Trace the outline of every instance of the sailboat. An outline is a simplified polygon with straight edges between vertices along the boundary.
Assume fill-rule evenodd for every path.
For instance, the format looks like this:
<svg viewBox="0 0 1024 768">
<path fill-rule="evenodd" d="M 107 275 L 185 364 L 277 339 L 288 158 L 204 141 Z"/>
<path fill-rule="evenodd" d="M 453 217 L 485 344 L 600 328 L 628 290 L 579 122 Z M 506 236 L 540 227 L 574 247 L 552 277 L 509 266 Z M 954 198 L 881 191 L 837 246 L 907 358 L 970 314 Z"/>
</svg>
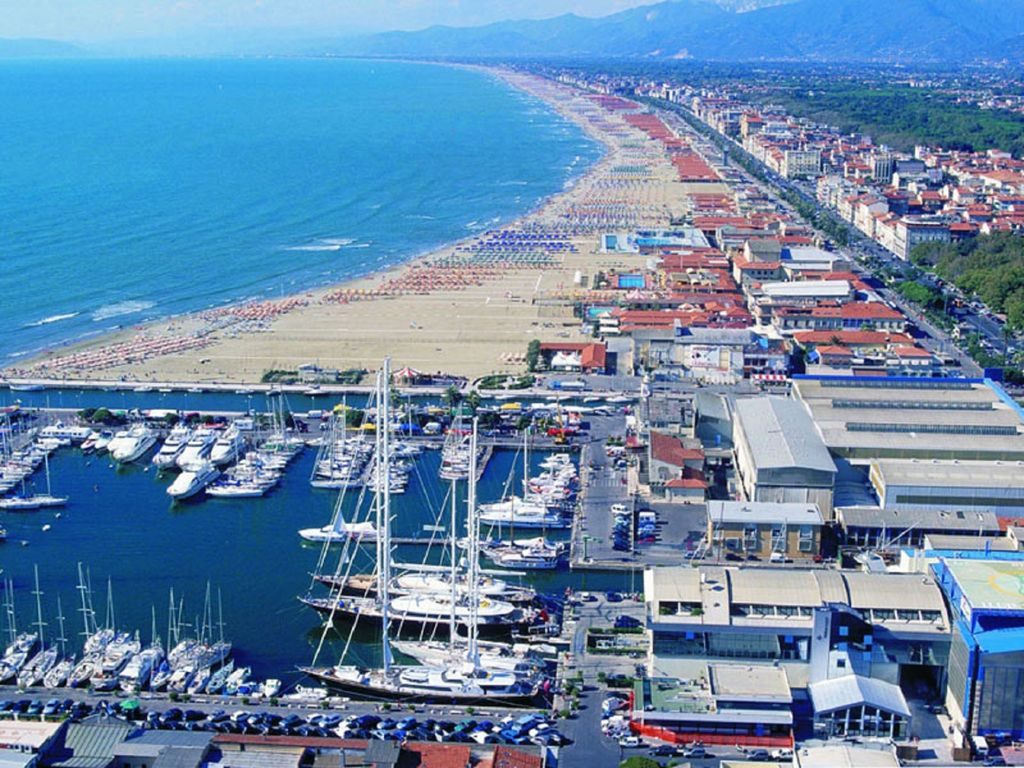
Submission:
<svg viewBox="0 0 1024 768">
<path fill-rule="evenodd" d="M 38 509 L 64 506 L 69 498 L 52 495 L 48 459 L 48 454 L 43 452 L 44 459 L 46 483 L 46 494 L 29 494 L 0 499 L 0 510 L 11 512 L 33 511 Z"/>
<path fill-rule="evenodd" d="M 57 641 L 59 659 L 44 677 L 43 682 L 44 687 L 51 689 L 62 687 L 67 682 L 68 678 L 75 666 L 75 655 L 66 655 L 66 642 L 64 618 L 60 599 L 58 595 L 57 602 L 57 617 L 60 634 Z"/>
<path fill-rule="evenodd" d="M 26 688 L 40 684 L 58 660 L 58 650 L 56 646 L 47 647 L 44 638 L 44 629 L 45 623 L 42 618 L 41 597 L 42 593 L 39 588 L 38 566 L 34 566 L 35 588 L 33 592 L 36 598 L 37 616 L 36 623 L 40 645 L 40 650 L 25 665 L 19 673 L 17 679 L 19 687 Z"/>
<path fill-rule="evenodd" d="M 443 701 L 462 704 L 486 703 L 512 705 L 529 705 L 536 702 L 540 684 L 538 676 L 514 670 L 488 669 L 481 664 L 478 642 L 479 584 L 479 564 L 476 546 L 469 549 L 467 581 L 470 587 L 468 637 L 464 653 L 456 653 L 457 635 L 453 630 L 450 635 L 453 653 L 446 663 L 431 664 L 399 665 L 394 662 L 391 645 L 392 616 L 391 612 L 391 502 L 387 471 L 378 473 L 374 496 L 377 530 L 377 589 L 382 629 L 382 667 L 368 668 L 340 663 L 332 667 L 305 666 L 302 671 L 325 684 L 330 689 L 364 699 L 414 701 Z M 479 527 L 476 518 L 476 427 L 475 422 L 469 448 L 469 534 L 472 544 L 478 543 Z M 377 378 L 379 412 L 390 414 L 390 360 L 386 358 Z M 390 466 L 391 440 L 388 429 L 378 429 L 377 434 L 377 457 L 385 470 Z M 450 608 L 455 606 L 454 592 L 456 583 L 453 578 Z M 450 626 L 454 627 L 454 610 L 449 613 Z"/>
<path fill-rule="evenodd" d="M 16 679 L 19 673 L 36 649 L 38 637 L 35 633 L 18 633 L 16 623 L 16 617 L 13 601 L 13 583 L 9 579 L 4 584 L 6 596 L 4 609 L 7 619 L 7 628 L 9 641 L 0 660 L 0 683 Z"/>
</svg>

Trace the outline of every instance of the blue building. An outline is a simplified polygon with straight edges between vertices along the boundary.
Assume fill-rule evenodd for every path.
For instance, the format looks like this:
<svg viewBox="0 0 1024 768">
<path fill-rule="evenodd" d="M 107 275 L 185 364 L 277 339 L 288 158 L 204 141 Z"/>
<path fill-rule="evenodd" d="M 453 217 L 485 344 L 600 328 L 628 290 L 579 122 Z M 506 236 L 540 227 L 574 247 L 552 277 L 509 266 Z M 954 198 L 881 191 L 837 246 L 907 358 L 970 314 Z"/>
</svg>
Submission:
<svg viewBox="0 0 1024 768">
<path fill-rule="evenodd" d="M 1024 737 L 1024 632 L 1024 562 L 992 559 L 944 559 L 932 564 L 933 571 L 949 602 L 953 631 L 948 666 L 946 703 L 952 719 L 966 733 L 974 735 L 1008 735 L 1018 739 Z"/>
</svg>

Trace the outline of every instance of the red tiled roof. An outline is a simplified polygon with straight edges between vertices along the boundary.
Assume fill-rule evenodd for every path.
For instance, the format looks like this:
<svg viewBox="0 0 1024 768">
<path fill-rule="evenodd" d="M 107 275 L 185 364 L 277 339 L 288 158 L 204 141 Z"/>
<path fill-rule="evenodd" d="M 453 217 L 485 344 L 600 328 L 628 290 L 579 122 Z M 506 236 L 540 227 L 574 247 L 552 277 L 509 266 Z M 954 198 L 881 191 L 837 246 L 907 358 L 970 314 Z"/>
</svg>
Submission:
<svg viewBox="0 0 1024 768">
<path fill-rule="evenodd" d="M 705 455 L 701 449 L 692 449 L 684 447 L 681 441 L 671 435 L 650 431 L 651 456 L 656 460 L 676 466 L 683 467 L 686 461 L 703 461 Z"/>
<path fill-rule="evenodd" d="M 852 357 L 853 355 L 852 351 L 848 348 L 842 346 L 832 345 L 823 345 L 817 347 L 816 350 L 821 356 L 829 356 L 834 357 L 839 356 L 848 357 Z"/>
<path fill-rule="evenodd" d="M 527 752 L 504 745 L 495 745 L 492 761 L 492 768 L 542 768 L 544 762 L 540 755 Z"/>
<path fill-rule="evenodd" d="M 929 358 L 933 355 L 928 351 L 922 348 L 914 346 L 898 346 L 892 351 L 899 357 Z"/>
<path fill-rule="evenodd" d="M 838 331 L 800 331 L 793 334 L 793 338 L 800 344 L 832 344 L 837 341 L 844 346 L 881 346 L 889 344 L 913 344 L 913 339 L 907 334 L 895 332 L 840 330 Z"/>
<path fill-rule="evenodd" d="M 708 485 L 706 481 L 698 478 L 674 478 L 665 483 L 666 488 L 693 489 L 707 489 Z"/>
<path fill-rule="evenodd" d="M 398 763 L 398 768 L 467 768 L 471 763 L 471 750 L 468 745 L 445 743 L 410 742 L 403 745 Z"/>
</svg>

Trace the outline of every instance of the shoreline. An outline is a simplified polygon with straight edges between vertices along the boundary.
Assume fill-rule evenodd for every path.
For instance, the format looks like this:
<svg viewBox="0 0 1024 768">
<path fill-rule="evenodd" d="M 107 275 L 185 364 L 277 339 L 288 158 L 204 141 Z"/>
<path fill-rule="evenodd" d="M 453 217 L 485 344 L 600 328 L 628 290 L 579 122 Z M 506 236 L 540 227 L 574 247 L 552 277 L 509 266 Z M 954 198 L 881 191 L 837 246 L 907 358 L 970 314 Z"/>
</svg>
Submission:
<svg viewBox="0 0 1024 768">
<path fill-rule="evenodd" d="M 223 304 L 217 308 L 175 315 L 106 333 L 18 360 L 0 372 L 6 381 L 47 380 L 69 387 L 83 382 L 110 381 L 139 384 L 163 381 L 250 386 L 260 381 L 259 370 L 293 369 L 298 358 L 313 362 L 332 355 L 328 337 L 337 334 L 338 327 L 322 324 L 331 306 L 351 306 L 371 302 L 394 302 L 413 333 L 401 334 L 393 322 L 395 336 L 409 336 L 420 330 L 416 308 L 432 316 L 439 308 L 413 298 L 430 294 L 456 308 L 466 309 L 468 290 L 485 288 L 499 296 L 486 295 L 485 305 L 498 298 L 504 287 L 507 302 L 526 302 L 515 291 L 530 292 L 528 281 L 511 278 L 537 272 L 533 296 L 540 294 L 545 270 L 566 269 L 565 264 L 518 265 L 462 266 L 456 256 L 497 232 L 558 224 L 557 209 L 571 207 L 577 192 L 608 174 L 621 145 L 571 106 L 587 96 L 573 88 L 532 75 L 476 65 L 457 65 L 492 77 L 538 101 L 602 148 L 600 158 L 567 180 L 564 188 L 537 201 L 528 211 L 511 220 L 411 256 L 405 260 L 341 282 L 310 287 L 282 298 Z M 445 367 L 444 345 L 435 348 L 436 355 L 418 349 L 415 361 L 394 355 L 396 363 L 470 377 L 491 372 L 521 372 L 526 341 L 525 337 L 498 360 L 462 360 L 454 367 Z M 260 368 L 252 368 L 259 346 L 256 337 L 279 334 L 294 347 L 269 349 Z M 411 281 L 409 276 L 423 278 L 436 264 L 446 267 L 445 282 L 432 289 Z M 377 362 L 389 350 L 381 349 L 381 343 L 396 340 L 385 335 L 376 343 L 364 337 L 349 359 L 365 358 L 363 347 L 373 347 Z M 321 328 L 315 349 L 304 355 L 303 335 L 310 339 L 310 327 L 320 322 Z M 567 323 L 563 314 L 559 337 L 571 336 L 578 321 Z M 357 336 L 374 330 L 365 323 L 342 330 Z M 185 366 L 150 365 L 170 358 L 185 362 Z M 201 368 L 216 357 L 223 362 L 221 369 Z M 575 252 L 579 233 L 565 235 Z M 295 315 L 304 314 L 310 323 L 294 325 Z M 289 361 L 276 365 L 277 357 L 289 352 Z M 330 365 L 340 369 L 370 365 Z M 219 345 L 218 356 L 205 351 Z M 372 312 L 367 319 L 371 327 L 376 319 Z M 507 315 L 523 315 L 506 307 Z M 472 329 L 473 321 L 456 330 Z M 499 322 L 496 331 L 509 325 Z"/>
</svg>

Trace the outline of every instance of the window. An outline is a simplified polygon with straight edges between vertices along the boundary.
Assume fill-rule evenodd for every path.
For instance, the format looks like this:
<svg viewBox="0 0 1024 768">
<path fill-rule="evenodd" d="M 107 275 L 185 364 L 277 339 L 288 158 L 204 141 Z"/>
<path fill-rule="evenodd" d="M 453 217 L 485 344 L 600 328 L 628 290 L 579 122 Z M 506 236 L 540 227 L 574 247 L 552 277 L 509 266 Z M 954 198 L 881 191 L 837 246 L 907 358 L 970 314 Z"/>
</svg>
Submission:
<svg viewBox="0 0 1024 768">
<path fill-rule="evenodd" d="M 814 547 L 815 527 L 810 525 L 801 525 L 799 533 L 799 550 L 802 552 L 809 552 L 813 551 Z"/>
<path fill-rule="evenodd" d="M 890 609 L 879 609 L 877 608 L 872 610 L 872 614 L 875 621 L 883 621 L 895 619 L 896 615 L 894 610 Z"/>
</svg>

